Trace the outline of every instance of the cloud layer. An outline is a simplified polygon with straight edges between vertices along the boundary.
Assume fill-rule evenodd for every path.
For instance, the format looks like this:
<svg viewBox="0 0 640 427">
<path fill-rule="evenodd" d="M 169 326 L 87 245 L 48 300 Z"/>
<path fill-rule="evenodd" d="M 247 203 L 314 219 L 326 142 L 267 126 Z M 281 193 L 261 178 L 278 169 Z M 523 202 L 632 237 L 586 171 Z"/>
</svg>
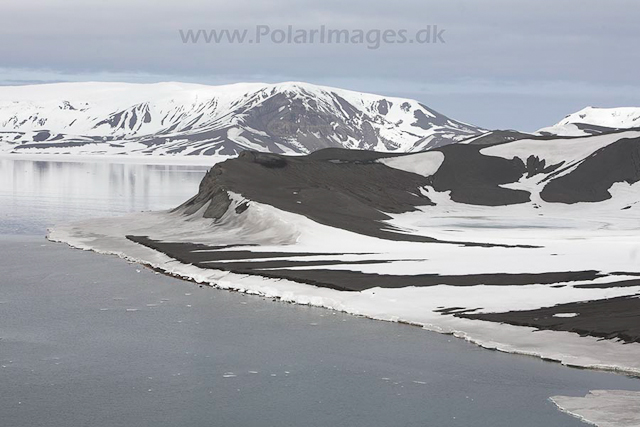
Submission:
<svg viewBox="0 0 640 427">
<path fill-rule="evenodd" d="M 1 80 L 4 84 L 57 80 L 116 80 L 139 81 L 177 80 L 216 83 L 239 81 L 301 80 L 387 94 L 415 97 L 453 117 L 489 127 L 516 127 L 527 130 L 545 126 L 586 105 L 614 106 L 636 104 L 640 90 L 637 82 L 640 30 L 635 19 L 640 13 L 640 3 L 630 0 L 597 1 L 593 0 L 530 0 L 379 1 L 239 0 L 234 2 L 191 0 L 176 2 L 138 1 L 134 3 L 121 0 L 82 2 L 67 0 L 26 1 L 0 5 L 0 32 Z M 325 26 L 337 29 L 390 30 L 406 29 L 410 34 L 432 24 L 444 29 L 445 44 L 382 44 L 379 49 L 369 49 L 366 45 L 338 44 L 209 43 L 183 44 L 178 30 L 254 30 L 257 25 L 267 25 L 274 29 L 292 27 L 309 30 Z"/>
</svg>

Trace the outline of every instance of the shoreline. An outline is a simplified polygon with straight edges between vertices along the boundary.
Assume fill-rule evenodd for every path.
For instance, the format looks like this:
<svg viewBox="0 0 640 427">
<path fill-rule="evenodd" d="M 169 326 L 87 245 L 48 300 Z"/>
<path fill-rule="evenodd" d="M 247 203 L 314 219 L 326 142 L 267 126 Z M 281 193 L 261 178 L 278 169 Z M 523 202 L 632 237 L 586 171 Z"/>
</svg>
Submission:
<svg viewBox="0 0 640 427">
<path fill-rule="evenodd" d="M 369 319 L 406 324 L 468 341 L 484 349 L 538 358 L 545 361 L 557 363 L 573 368 L 612 372 L 635 378 L 640 378 L 640 362 L 633 366 L 625 362 L 597 361 L 590 355 L 563 354 L 562 349 L 554 349 L 553 345 L 544 348 L 528 349 L 534 343 L 539 345 L 546 341 L 540 334 L 553 334 L 563 342 L 569 342 L 569 348 L 579 345 L 587 350 L 591 344 L 609 354 L 616 354 L 618 349 L 623 350 L 639 344 L 627 344 L 580 337 L 572 332 L 540 331 L 535 328 L 497 324 L 492 322 L 472 321 L 478 327 L 470 332 L 460 329 L 447 329 L 443 326 L 414 319 L 410 316 L 392 315 L 385 313 L 365 312 L 345 304 L 326 293 L 352 294 L 352 292 L 343 292 L 301 284 L 284 279 L 272 279 L 259 276 L 250 276 L 231 273 L 218 270 L 206 270 L 183 263 L 144 246 L 147 256 L 141 257 L 132 255 L 120 250 L 104 250 L 60 235 L 60 229 L 49 229 L 46 236 L 49 241 L 65 244 L 75 249 L 91 251 L 99 254 L 116 256 L 130 262 L 134 262 L 172 277 L 219 289 L 276 299 L 282 302 L 319 307 Z M 504 339 L 500 342 L 495 332 L 509 332 L 510 337 L 525 335 L 533 341 L 525 340 L 522 346 Z M 290 288 L 303 289 L 302 293 L 293 292 Z"/>
<path fill-rule="evenodd" d="M 324 306 L 319 306 L 311 304 L 302 304 L 286 300 L 279 296 L 269 296 L 262 294 L 244 291 L 236 288 L 223 288 L 211 283 L 206 283 L 200 282 L 191 277 L 173 273 L 143 262 L 126 258 L 113 253 L 106 254 L 95 251 L 91 249 L 84 249 L 73 246 L 65 242 L 52 240 L 46 237 L 46 240 L 58 244 L 65 244 L 72 249 L 94 252 L 101 255 L 115 256 L 129 262 L 134 263 L 163 275 L 213 289 L 272 299 L 272 302 L 279 302 L 287 304 L 305 305 L 346 314 L 350 316 L 359 317 L 382 322 L 395 323 L 411 327 L 416 327 L 426 331 L 461 339 L 485 350 L 520 356 L 530 357 L 547 362 L 561 365 L 573 369 L 613 373 L 640 380 L 640 369 L 630 371 L 620 368 L 594 367 L 568 364 L 556 359 L 544 357 L 540 355 L 523 352 L 512 351 L 508 351 L 498 348 L 485 346 L 483 343 L 475 341 L 457 332 L 444 332 L 433 329 L 429 329 L 426 325 L 400 319 L 395 320 L 371 317 L 366 315 L 353 313 L 346 311 Z M 578 415 L 568 412 L 557 403 L 550 398 L 558 408 L 558 409 L 573 416 Z"/>
</svg>

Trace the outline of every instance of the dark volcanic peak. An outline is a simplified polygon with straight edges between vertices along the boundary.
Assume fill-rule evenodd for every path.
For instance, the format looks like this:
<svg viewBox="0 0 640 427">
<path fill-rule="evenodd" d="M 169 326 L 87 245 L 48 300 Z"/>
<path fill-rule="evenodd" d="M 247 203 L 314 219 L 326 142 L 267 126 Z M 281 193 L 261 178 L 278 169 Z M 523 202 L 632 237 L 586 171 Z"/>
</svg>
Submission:
<svg viewBox="0 0 640 427">
<path fill-rule="evenodd" d="M 11 137 L 0 136 L 0 150 L 18 152 L 78 153 L 194 155 L 214 155 L 233 156 L 244 150 L 291 154 L 303 154 L 330 147 L 398 152 L 421 151 L 457 142 L 483 132 L 477 127 L 453 120 L 413 100 L 388 97 L 302 83 L 291 82 L 276 84 L 241 84 L 222 86 L 207 86 L 171 83 L 145 85 L 110 83 L 89 83 L 59 84 L 0 88 L 0 97 L 10 101 L 0 103 L 0 131 L 11 132 Z M 45 130 L 51 137 L 42 139 Z"/>
</svg>

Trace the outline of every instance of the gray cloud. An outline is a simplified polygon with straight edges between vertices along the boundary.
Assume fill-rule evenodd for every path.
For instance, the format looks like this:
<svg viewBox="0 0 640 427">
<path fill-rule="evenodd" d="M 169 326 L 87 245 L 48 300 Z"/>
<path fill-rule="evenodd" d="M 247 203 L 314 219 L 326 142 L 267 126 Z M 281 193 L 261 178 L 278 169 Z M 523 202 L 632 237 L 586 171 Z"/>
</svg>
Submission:
<svg viewBox="0 0 640 427">
<path fill-rule="evenodd" d="M 141 81 L 176 80 L 218 83 L 249 80 L 256 81 L 302 80 L 394 95 L 411 95 L 453 117 L 488 127 L 517 127 L 532 131 L 586 105 L 619 105 L 638 104 L 637 70 L 640 57 L 636 44 L 640 34 L 636 21 L 640 4 L 632 0 L 570 0 L 560 1 L 541 0 L 366 1 L 255 0 L 223 1 L 186 0 L 179 2 L 138 1 L 129 3 L 122 0 L 83 2 L 68 0 L 26 1 L 0 5 L 0 55 L 3 59 L 0 77 L 4 82 L 64 80 L 116 80 Z M 383 45 L 374 51 L 361 45 L 182 44 L 179 29 L 250 29 L 259 24 L 281 29 L 289 25 L 313 30 L 321 25 L 349 29 L 407 29 L 412 32 L 432 23 L 444 28 L 446 44 L 416 45 Z"/>
</svg>

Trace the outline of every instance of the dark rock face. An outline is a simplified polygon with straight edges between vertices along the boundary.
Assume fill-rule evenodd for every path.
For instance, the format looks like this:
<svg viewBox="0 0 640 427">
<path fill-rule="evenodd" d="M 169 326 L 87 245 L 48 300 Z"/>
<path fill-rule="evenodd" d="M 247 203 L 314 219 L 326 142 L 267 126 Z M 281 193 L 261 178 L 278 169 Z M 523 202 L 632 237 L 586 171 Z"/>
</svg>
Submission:
<svg viewBox="0 0 640 427">
<path fill-rule="evenodd" d="M 547 174 L 552 172 L 556 169 L 562 165 L 560 164 L 547 166 L 544 159 L 540 159 L 536 156 L 531 155 L 527 159 L 526 165 L 527 177 L 529 178 L 539 174 Z"/>
<path fill-rule="evenodd" d="M 231 201 L 227 193 L 220 188 L 219 188 L 214 191 L 210 200 L 211 202 L 210 204 L 204 213 L 204 217 L 208 218 L 212 218 L 218 220 L 222 217 L 229 207 L 231 203 Z"/>
<path fill-rule="evenodd" d="M 287 161 L 284 157 L 263 153 L 259 153 L 253 152 L 253 161 L 256 163 L 268 168 L 283 168 L 287 166 Z"/>
<path fill-rule="evenodd" d="M 548 202 L 570 203 L 587 202 L 597 202 L 609 199 L 611 195 L 608 191 L 614 183 L 621 182 L 632 184 L 640 180 L 640 138 L 634 139 L 622 139 L 595 152 L 584 160 L 575 170 L 570 173 L 551 180 L 544 188 L 541 194 L 542 199 Z"/>
</svg>

